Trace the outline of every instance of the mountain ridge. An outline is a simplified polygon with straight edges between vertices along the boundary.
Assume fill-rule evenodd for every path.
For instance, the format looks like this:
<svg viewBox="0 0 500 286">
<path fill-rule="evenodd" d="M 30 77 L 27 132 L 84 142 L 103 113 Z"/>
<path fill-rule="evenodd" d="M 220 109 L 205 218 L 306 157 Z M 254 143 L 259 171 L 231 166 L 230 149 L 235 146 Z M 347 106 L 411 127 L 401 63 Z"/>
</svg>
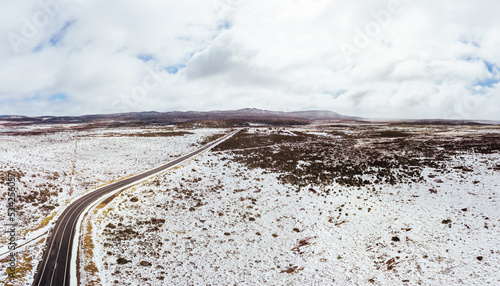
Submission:
<svg viewBox="0 0 500 286">
<path fill-rule="evenodd" d="M 93 114 L 78 116 L 36 116 L 32 117 L 15 115 L 11 116 L 0 116 L 2 120 L 6 121 L 39 123 L 47 124 L 54 123 L 90 123 L 110 121 L 133 122 L 137 122 L 147 124 L 175 124 L 195 121 L 210 120 L 244 120 L 248 121 L 263 120 L 286 120 L 309 121 L 344 120 L 359 120 L 360 118 L 342 115 L 333 111 L 325 110 L 293 111 L 289 112 L 283 111 L 274 111 L 252 108 L 242 108 L 244 109 L 230 110 L 200 111 L 170 111 L 166 112 L 150 111 L 104 114 Z"/>
</svg>

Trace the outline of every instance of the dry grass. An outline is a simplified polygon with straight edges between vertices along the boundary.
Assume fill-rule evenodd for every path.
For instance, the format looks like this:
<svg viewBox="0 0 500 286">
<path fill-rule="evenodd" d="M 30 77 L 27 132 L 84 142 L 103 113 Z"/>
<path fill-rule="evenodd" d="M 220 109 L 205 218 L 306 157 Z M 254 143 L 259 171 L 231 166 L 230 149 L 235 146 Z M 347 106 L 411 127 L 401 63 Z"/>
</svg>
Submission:
<svg viewBox="0 0 500 286">
<path fill-rule="evenodd" d="M 83 250 L 82 255 L 84 257 L 78 257 L 78 265 L 84 263 L 83 268 L 89 280 L 85 281 L 80 281 L 81 277 L 79 274 L 79 282 L 85 285 L 101 285 L 101 282 L 97 274 L 99 271 L 95 264 L 93 260 L 94 254 L 93 255 L 94 244 L 92 238 L 92 224 L 88 219 L 86 222 L 85 231 L 81 248 Z M 102 201 L 94 210 L 90 216 L 95 218 L 99 216 L 99 210 L 104 209 L 111 201 L 122 193 L 121 191 Z M 103 211 L 102 215 L 106 215 L 109 210 L 110 209 Z M 97 219 L 100 220 L 100 218 Z"/>
<path fill-rule="evenodd" d="M 54 218 L 57 213 L 58 212 L 56 212 L 52 213 L 49 217 L 44 218 L 41 223 L 41 225 L 38 229 L 34 229 L 37 230 L 44 227 L 48 225 L 53 218 Z"/>
<path fill-rule="evenodd" d="M 87 221 L 86 227 L 86 231 L 84 235 L 82 248 L 83 250 L 83 259 L 79 259 L 80 263 L 85 263 L 83 268 L 86 273 L 86 277 L 92 278 L 92 280 L 84 281 L 86 285 L 101 285 L 101 282 L 97 274 L 99 272 L 98 269 L 94 263 L 93 258 L 93 254 L 94 244 L 92 238 L 92 224 Z"/>
<path fill-rule="evenodd" d="M 25 237 L 28 233 L 36 231 L 41 229 L 45 227 L 53 220 L 57 213 L 58 212 L 53 212 L 51 215 L 43 219 L 38 227 L 31 229 L 22 229 L 19 231 L 19 235 Z"/>
<path fill-rule="evenodd" d="M 17 264 L 15 273 L 15 277 L 8 277 L 6 281 L 1 281 L 2 285 L 10 286 L 13 285 L 23 285 L 32 277 L 34 273 L 33 268 L 34 270 L 33 258 L 28 251 L 27 251 L 17 253 Z M 10 269 L 6 269 L 7 275 L 11 273 Z M 2 263 L 6 263 L 6 259 L 1 261 Z"/>
</svg>

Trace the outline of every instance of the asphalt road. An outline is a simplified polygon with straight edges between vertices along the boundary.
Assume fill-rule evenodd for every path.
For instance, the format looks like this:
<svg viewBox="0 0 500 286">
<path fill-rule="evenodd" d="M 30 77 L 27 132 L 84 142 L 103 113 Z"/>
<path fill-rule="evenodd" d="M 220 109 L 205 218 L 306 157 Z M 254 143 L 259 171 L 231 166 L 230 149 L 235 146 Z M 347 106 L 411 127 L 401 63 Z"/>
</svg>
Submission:
<svg viewBox="0 0 500 286">
<path fill-rule="evenodd" d="M 138 182 L 145 178 L 163 171 L 173 166 L 191 158 L 208 149 L 214 147 L 239 131 L 235 131 L 193 152 L 179 158 L 166 164 L 138 175 L 133 176 L 100 188 L 92 192 L 85 195 L 67 207 L 58 219 L 47 241 L 47 246 L 37 270 L 33 285 L 38 286 L 61 286 L 70 285 L 70 270 L 71 256 L 76 225 L 80 216 L 88 206 L 103 196 L 122 187 Z"/>
</svg>

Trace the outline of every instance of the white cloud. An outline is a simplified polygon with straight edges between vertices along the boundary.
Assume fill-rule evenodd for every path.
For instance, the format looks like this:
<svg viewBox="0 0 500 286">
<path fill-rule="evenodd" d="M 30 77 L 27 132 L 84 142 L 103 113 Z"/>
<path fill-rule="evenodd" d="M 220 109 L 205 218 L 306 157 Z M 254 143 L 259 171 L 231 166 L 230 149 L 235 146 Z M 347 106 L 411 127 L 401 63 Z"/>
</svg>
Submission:
<svg viewBox="0 0 500 286">
<path fill-rule="evenodd" d="M 498 88 L 500 56 L 497 50 L 500 43 L 500 19 L 494 13 L 500 9 L 500 2 L 492 0 L 466 1 L 439 1 L 383 0 L 371 1 L 281 0 L 277 1 L 205 0 L 168 1 L 150 0 L 136 2 L 112 0 L 57 0 L 65 4 L 48 6 L 53 10 L 43 9 L 44 5 L 10 2 L 0 4 L 1 11 L 8 11 L 0 21 L 0 33 L 4 35 L 0 43 L 0 97 L 2 114 L 80 114 L 145 110 L 203 110 L 254 107 L 278 110 L 329 109 L 346 114 L 369 117 L 456 118 L 500 119 L 500 103 Z M 61 93 L 68 95 L 64 101 L 52 102 L 50 96 Z M 9 40 L 13 34 L 22 37 L 14 50 Z M 52 13 L 45 18 L 41 17 L 46 10 Z M 342 47 L 352 47 L 348 54 Z"/>
</svg>

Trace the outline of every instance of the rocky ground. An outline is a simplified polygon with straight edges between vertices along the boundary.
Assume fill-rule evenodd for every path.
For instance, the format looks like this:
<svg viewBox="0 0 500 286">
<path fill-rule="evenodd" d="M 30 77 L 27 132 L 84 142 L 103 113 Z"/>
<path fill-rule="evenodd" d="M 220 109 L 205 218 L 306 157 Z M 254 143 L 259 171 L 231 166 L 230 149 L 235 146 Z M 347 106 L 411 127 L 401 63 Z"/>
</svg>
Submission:
<svg viewBox="0 0 500 286">
<path fill-rule="evenodd" d="M 499 194 L 500 176 L 500 129 L 496 126 L 477 125 L 457 126 L 435 125 L 332 124 L 305 126 L 298 128 L 248 128 L 214 150 L 178 168 L 125 192 L 98 210 L 88 222 L 91 227 L 94 272 L 92 277 L 82 275 L 82 279 L 104 285 L 411 285 L 480 285 L 500 283 L 500 248 L 497 242 L 500 231 Z"/>
</svg>

